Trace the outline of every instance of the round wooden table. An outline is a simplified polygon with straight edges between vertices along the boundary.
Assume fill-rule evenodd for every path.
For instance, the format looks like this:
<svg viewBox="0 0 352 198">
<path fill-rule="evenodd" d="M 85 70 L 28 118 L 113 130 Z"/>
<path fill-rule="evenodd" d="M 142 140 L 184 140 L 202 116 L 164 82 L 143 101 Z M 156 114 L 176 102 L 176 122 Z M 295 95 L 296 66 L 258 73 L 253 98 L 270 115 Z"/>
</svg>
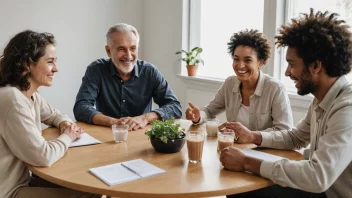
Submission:
<svg viewBox="0 0 352 198">
<path fill-rule="evenodd" d="M 219 160 L 219 155 L 217 151 L 217 141 L 216 137 L 207 137 L 204 146 L 202 163 L 194 164 L 188 162 L 187 144 L 180 152 L 171 154 L 164 154 L 155 152 L 148 138 L 143 132 L 147 129 L 129 132 L 127 142 L 123 143 L 115 143 L 112 136 L 111 128 L 91 125 L 78 122 L 77 124 L 85 129 L 88 134 L 103 142 L 102 144 L 70 148 L 62 158 L 50 167 L 37 167 L 29 166 L 30 170 L 35 174 L 44 179 L 59 185 L 82 191 L 111 196 L 122 197 L 203 197 L 226 195 L 245 192 L 265 187 L 271 185 L 272 181 L 247 173 L 224 170 Z M 90 173 L 89 169 L 95 167 L 136 159 L 140 158 L 166 171 L 166 173 L 113 186 L 109 186 Z M 303 156 L 299 153 L 294 151 L 285 151 L 269 149 L 261 149 L 261 151 L 273 154 L 295 160 L 302 160 Z M 59 130 L 55 128 L 49 128 L 43 131 L 43 136 L 48 140 L 55 139 L 59 134 Z M 239 148 L 253 148 L 257 146 L 252 144 L 234 144 Z M 206 130 L 204 126 L 195 126 L 202 130 Z"/>
</svg>

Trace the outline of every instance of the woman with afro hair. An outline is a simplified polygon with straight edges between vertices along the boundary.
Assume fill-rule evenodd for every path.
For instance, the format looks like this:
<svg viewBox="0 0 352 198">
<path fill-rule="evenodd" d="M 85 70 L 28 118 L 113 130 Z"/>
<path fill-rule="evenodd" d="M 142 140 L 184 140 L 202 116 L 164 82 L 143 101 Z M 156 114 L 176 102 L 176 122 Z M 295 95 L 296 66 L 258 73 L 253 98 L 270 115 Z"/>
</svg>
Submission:
<svg viewBox="0 0 352 198">
<path fill-rule="evenodd" d="M 228 52 L 231 56 L 233 60 L 232 66 L 236 75 L 228 77 L 220 88 L 212 101 L 201 110 L 191 102 L 189 102 L 189 108 L 185 111 L 186 118 L 196 124 L 200 124 L 204 122 L 209 118 L 214 118 L 219 114 L 225 111 L 228 123 L 226 124 L 235 127 L 243 127 L 250 130 L 254 130 L 267 131 L 289 129 L 292 125 L 292 113 L 288 97 L 284 85 L 277 80 L 264 73 L 259 69 L 266 63 L 270 56 L 270 44 L 267 38 L 257 30 L 245 30 L 234 34 L 231 38 L 228 44 Z M 241 142 L 241 137 L 239 137 L 238 141 Z"/>
</svg>

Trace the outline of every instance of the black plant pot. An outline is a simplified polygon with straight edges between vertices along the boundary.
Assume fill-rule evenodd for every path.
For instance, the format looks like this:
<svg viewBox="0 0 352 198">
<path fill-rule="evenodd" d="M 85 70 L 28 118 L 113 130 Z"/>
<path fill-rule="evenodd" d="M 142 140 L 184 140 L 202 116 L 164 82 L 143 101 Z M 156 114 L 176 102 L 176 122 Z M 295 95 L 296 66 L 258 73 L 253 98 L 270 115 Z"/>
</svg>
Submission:
<svg viewBox="0 0 352 198">
<path fill-rule="evenodd" d="M 150 140 L 153 147 L 154 147 L 155 151 L 162 153 L 173 153 L 178 152 L 182 149 L 184 145 L 186 140 L 184 136 L 182 139 L 168 140 L 167 144 L 166 144 L 159 139 L 155 138 L 151 138 Z"/>
</svg>

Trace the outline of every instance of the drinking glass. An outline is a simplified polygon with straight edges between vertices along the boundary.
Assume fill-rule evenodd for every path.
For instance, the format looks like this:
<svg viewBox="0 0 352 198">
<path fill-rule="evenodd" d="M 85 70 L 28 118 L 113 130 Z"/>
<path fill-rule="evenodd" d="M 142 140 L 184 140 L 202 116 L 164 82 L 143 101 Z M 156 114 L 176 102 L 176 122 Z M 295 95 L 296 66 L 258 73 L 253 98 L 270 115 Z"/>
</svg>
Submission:
<svg viewBox="0 0 352 198">
<path fill-rule="evenodd" d="M 235 133 L 233 132 L 218 132 L 218 150 L 219 152 L 223 149 L 230 146 L 233 146 L 234 138 L 235 140 Z"/>
<path fill-rule="evenodd" d="M 112 125 L 112 130 L 115 142 L 117 143 L 124 142 L 127 140 L 128 134 L 128 130 L 129 126 L 128 125 L 120 124 L 116 124 Z"/>
<path fill-rule="evenodd" d="M 201 162 L 202 158 L 203 148 L 205 137 L 205 136 L 204 132 L 200 131 L 188 131 L 186 134 L 187 146 L 188 150 L 189 162 L 193 163 L 197 163 Z"/>
</svg>

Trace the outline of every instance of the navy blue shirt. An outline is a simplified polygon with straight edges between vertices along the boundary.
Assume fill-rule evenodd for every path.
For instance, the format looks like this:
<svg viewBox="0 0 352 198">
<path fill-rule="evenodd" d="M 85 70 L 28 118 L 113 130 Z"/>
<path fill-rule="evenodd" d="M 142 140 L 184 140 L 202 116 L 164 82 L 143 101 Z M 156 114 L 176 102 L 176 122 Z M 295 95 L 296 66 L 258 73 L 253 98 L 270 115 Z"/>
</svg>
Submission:
<svg viewBox="0 0 352 198">
<path fill-rule="evenodd" d="M 77 95 L 73 111 L 77 121 L 82 121 L 87 123 L 91 123 L 92 119 L 96 114 L 101 113 L 107 116 L 118 118 L 130 116 L 131 117 L 138 116 L 152 111 L 152 98 L 159 108 L 154 110 L 163 120 L 168 119 L 171 117 L 180 118 L 182 115 L 181 106 L 175 95 L 172 91 L 167 82 L 163 77 L 158 69 L 153 65 L 145 61 L 137 60 L 132 73 L 131 78 L 124 82 L 117 73 L 111 59 L 99 59 L 88 65 L 85 75 L 82 80 L 82 84 Z"/>
</svg>

